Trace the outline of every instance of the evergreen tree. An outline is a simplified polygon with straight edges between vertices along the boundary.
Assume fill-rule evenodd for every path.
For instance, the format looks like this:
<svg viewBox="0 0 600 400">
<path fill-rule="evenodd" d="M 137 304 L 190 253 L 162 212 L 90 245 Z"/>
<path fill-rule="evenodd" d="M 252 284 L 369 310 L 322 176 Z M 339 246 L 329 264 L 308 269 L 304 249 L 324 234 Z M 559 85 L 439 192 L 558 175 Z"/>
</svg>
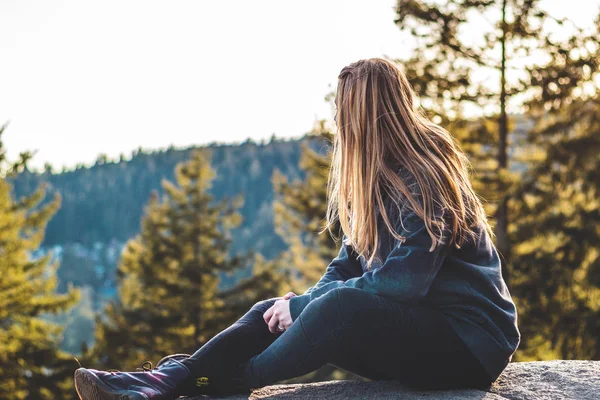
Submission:
<svg viewBox="0 0 600 400">
<path fill-rule="evenodd" d="M 524 183 L 517 194 L 523 206 L 518 215 L 515 231 L 515 287 L 519 294 L 523 340 L 523 359 L 600 359 L 600 251 L 600 173 L 600 123 L 597 117 L 600 112 L 600 97 L 592 100 L 574 102 L 562 110 L 563 118 L 554 120 L 546 129 L 553 129 L 559 137 L 546 151 L 543 160 Z M 570 127 L 568 135 L 559 134 L 566 127 Z"/>
<path fill-rule="evenodd" d="M 52 202 L 42 207 L 38 207 L 45 195 L 44 187 L 40 187 L 31 195 L 15 201 L 11 194 L 11 187 L 6 177 L 25 169 L 29 154 L 22 154 L 19 163 L 8 163 L 0 140 L 0 368 L 0 398 L 23 399 L 55 399 L 72 397 L 72 374 L 75 362 L 58 350 L 62 329 L 43 318 L 45 314 L 54 314 L 64 312 L 77 302 L 79 293 L 72 289 L 61 295 L 56 294 L 56 263 L 51 262 L 51 253 L 39 258 L 34 256 L 44 235 L 46 224 L 59 207 L 60 199 L 57 195 Z M 5 127 L 0 127 L 1 136 Z"/>
<path fill-rule="evenodd" d="M 569 40 L 559 41 L 554 39 L 556 32 L 566 22 L 553 17 L 541 8 L 539 0 L 480 0 L 439 2 L 432 0 L 398 0 L 396 24 L 417 43 L 410 58 L 402 61 L 411 82 L 434 121 L 446 125 L 459 138 L 473 158 L 478 179 L 485 180 L 475 184 L 481 195 L 488 200 L 487 211 L 495 216 L 496 243 L 503 261 L 503 276 L 510 287 L 511 241 L 509 235 L 510 198 L 518 181 L 518 174 L 513 173 L 515 165 L 510 165 L 511 158 L 524 155 L 512 150 L 525 132 L 515 132 L 509 137 L 515 121 L 507 111 L 520 112 L 524 110 L 524 102 L 541 95 L 528 84 L 532 77 L 551 67 L 552 46 L 558 46 L 567 51 L 577 48 Z M 479 117 L 476 121 L 465 118 L 469 114 Z M 478 32 L 468 36 L 464 32 Z"/>
<path fill-rule="evenodd" d="M 277 199 L 274 203 L 274 214 L 276 231 L 287 245 L 288 249 L 279 257 L 285 257 L 289 266 L 295 273 L 290 276 L 291 282 L 300 291 L 316 282 L 324 272 L 326 266 L 337 254 L 341 243 L 334 241 L 328 233 L 317 235 L 327 211 L 327 184 L 331 155 L 329 151 L 325 154 L 321 154 L 303 143 L 300 161 L 300 168 L 305 174 L 304 179 L 297 179 L 291 181 L 277 170 L 273 173 L 272 180 Z M 333 137 L 324 120 L 317 123 L 310 134 L 325 143 L 331 144 Z"/>
<path fill-rule="evenodd" d="M 515 286 L 522 306 L 523 358 L 600 359 L 600 252 L 600 174 L 600 84 L 600 18 L 597 18 L 594 32 L 580 32 L 569 39 L 571 47 L 578 51 L 566 51 L 563 46 L 550 42 L 546 46 L 551 49 L 551 61 L 545 69 L 534 74 L 529 84 L 542 95 L 527 104 L 528 114 L 535 122 L 529 137 L 529 148 L 536 150 L 538 161 L 531 165 L 514 197 L 521 205 L 515 217 L 514 237 L 515 253 L 513 265 L 515 272 Z"/>
<path fill-rule="evenodd" d="M 164 194 L 160 200 L 155 191 L 151 198 L 142 221 L 142 232 L 127 243 L 118 267 L 120 303 L 108 305 L 105 314 L 107 318 L 98 320 L 96 342 L 92 355 L 107 367 L 134 368 L 149 358 L 158 358 L 174 352 L 193 352 L 217 333 L 231 324 L 259 300 L 277 295 L 280 291 L 281 278 L 275 270 L 257 270 L 255 275 L 244 279 L 236 286 L 219 292 L 219 281 L 225 275 L 234 273 L 249 263 L 252 253 L 243 255 L 228 255 L 231 239 L 230 231 L 241 223 L 241 218 L 235 209 L 241 206 L 242 199 L 239 195 L 230 203 L 227 198 L 214 205 L 208 191 L 215 174 L 210 165 L 210 152 L 197 150 L 192 153 L 190 160 L 176 166 L 176 184 L 163 181 Z"/>
<path fill-rule="evenodd" d="M 272 178 L 274 189 L 278 198 L 274 204 L 276 231 L 288 245 L 288 250 L 284 251 L 278 258 L 288 275 L 293 290 L 298 294 L 304 292 L 308 286 L 313 285 L 325 271 L 326 267 L 338 254 L 341 241 L 333 239 L 327 231 L 319 235 L 327 209 L 327 183 L 332 152 L 321 154 L 303 143 L 300 167 L 305 173 L 305 178 L 290 182 L 284 175 L 275 171 Z M 300 382 L 322 381 L 334 379 L 363 379 L 347 371 L 327 365 L 312 373 L 285 382 L 291 383 Z M 333 136 L 329 129 L 325 120 L 320 120 L 309 134 L 321 141 L 331 143 Z M 339 232 L 339 223 L 333 232 Z"/>
</svg>

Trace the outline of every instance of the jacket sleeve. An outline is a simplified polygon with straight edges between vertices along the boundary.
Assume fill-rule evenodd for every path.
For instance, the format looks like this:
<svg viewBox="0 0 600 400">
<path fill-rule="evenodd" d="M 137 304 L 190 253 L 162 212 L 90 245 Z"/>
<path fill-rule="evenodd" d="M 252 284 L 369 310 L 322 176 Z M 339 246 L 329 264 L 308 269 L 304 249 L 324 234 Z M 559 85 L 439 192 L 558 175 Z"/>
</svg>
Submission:
<svg viewBox="0 0 600 400">
<path fill-rule="evenodd" d="M 315 290 L 319 290 L 319 293 L 323 293 L 323 287 L 327 287 L 329 283 L 337 281 L 345 281 L 351 278 L 360 276 L 363 272 L 360 262 L 357 258 L 351 246 L 344 244 L 346 237 L 345 234 L 342 239 L 342 243 L 337 257 L 333 259 L 327 267 L 324 274 L 315 285 L 306 290 L 302 295 L 295 296 L 290 299 L 290 311 L 293 322 L 296 318 L 311 300 L 311 295 Z"/>
<path fill-rule="evenodd" d="M 339 287 L 351 287 L 360 289 L 401 302 L 407 302 L 421 299 L 426 296 L 436 275 L 440 268 L 446 256 L 448 247 L 445 243 L 438 244 L 434 250 L 430 252 L 432 241 L 426 229 L 424 221 L 412 211 L 408 211 L 405 216 L 403 212 L 399 233 L 407 239 L 403 242 L 395 240 L 394 246 L 382 266 L 374 270 L 368 271 L 359 276 L 345 280 L 339 279 L 331 280 L 313 288 L 308 293 L 290 299 L 290 309 L 293 321 L 310 302 L 330 290 Z"/>
</svg>

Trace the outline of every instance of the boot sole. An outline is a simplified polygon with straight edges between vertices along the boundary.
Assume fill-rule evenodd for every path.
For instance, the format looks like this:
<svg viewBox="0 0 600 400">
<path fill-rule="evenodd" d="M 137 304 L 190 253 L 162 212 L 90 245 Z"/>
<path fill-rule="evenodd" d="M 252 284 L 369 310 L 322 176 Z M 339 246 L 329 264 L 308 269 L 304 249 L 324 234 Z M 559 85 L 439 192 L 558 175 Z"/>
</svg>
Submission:
<svg viewBox="0 0 600 400">
<path fill-rule="evenodd" d="M 112 388 L 103 382 L 94 374 L 84 368 L 80 368 L 75 371 L 74 378 L 75 388 L 78 395 L 81 400 L 149 400 L 148 397 L 143 394 L 130 391 L 118 390 Z"/>
</svg>

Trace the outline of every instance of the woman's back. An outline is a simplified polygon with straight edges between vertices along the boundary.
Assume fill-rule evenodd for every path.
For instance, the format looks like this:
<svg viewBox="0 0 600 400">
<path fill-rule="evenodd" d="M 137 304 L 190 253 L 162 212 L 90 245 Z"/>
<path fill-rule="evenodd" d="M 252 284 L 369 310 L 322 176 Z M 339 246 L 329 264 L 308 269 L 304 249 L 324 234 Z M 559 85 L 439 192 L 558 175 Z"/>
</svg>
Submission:
<svg viewBox="0 0 600 400">
<path fill-rule="evenodd" d="M 484 227 L 480 225 L 476 228 L 477 240 L 467 239 L 460 249 L 452 246 L 440 253 L 444 258 L 427 291 L 424 295 L 405 302 L 426 305 L 436 309 L 445 315 L 457 333 L 485 367 L 489 375 L 496 378 L 507 365 L 520 342 L 520 334 L 517 324 L 517 310 L 501 274 L 501 262 L 496 248 Z M 380 236 L 379 246 L 380 258 L 385 261 L 394 247 L 403 245 L 390 234 L 379 217 L 378 224 Z M 413 188 L 418 188 L 411 173 L 400 173 Z M 392 202 L 386 201 L 388 215 L 394 217 L 397 213 Z M 354 254 L 359 262 L 363 272 L 367 272 L 366 263 L 363 257 Z M 379 261 L 375 261 L 372 266 L 373 272 L 384 265 Z M 421 266 L 410 266 L 417 272 Z M 426 266 L 423 273 L 429 273 L 430 269 Z M 407 282 L 398 282 L 401 286 Z"/>
</svg>

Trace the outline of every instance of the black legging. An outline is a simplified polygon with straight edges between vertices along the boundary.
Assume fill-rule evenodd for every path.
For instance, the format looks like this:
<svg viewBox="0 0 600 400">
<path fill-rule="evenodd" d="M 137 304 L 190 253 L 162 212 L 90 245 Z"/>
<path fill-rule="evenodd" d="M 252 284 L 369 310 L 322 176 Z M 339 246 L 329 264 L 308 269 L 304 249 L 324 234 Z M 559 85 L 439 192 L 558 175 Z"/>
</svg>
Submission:
<svg viewBox="0 0 600 400">
<path fill-rule="evenodd" d="M 437 389 L 470 387 L 483 389 L 489 387 L 491 380 L 479 362 L 465 346 L 442 315 L 435 309 L 395 302 L 360 289 L 343 287 L 334 289 L 311 301 L 288 329 L 279 333 L 271 333 L 262 316 L 278 298 L 260 301 L 236 322 L 215 336 L 184 362 L 195 377 L 207 377 L 212 385 L 199 389 L 198 394 L 211 394 L 243 392 L 309 373 L 318 369 L 327 363 L 372 380 L 395 380 L 419 387 Z"/>
</svg>

